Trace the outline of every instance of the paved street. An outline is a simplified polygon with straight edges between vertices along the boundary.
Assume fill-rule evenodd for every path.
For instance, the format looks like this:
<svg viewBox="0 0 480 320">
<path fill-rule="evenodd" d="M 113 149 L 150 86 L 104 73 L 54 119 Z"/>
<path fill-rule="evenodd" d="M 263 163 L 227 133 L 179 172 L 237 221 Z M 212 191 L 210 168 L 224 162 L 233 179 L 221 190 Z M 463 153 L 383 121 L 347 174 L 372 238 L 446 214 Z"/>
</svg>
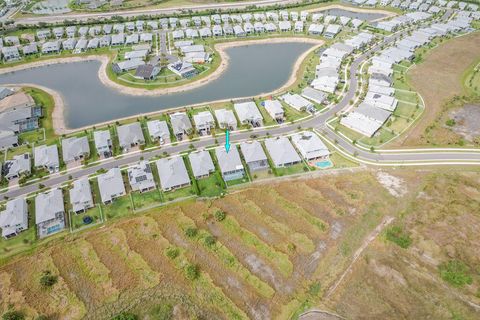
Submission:
<svg viewBox="0 0 480 320">
<path fill-rule="evenodd" d="M 348 107 L 350 102 L 355 96 L 358 86 L 357 74 L 363 62 L 367 60 L 370 53 L 378 51 L 383 44 L 389 44 L 402 35 L 398 33 L 385 38 L 366 52 L 356 57 L 349 67 L 350 71 L 350 78 L 348 82 L 348 89 L 338 103 L 325 112 L 314 116 L 300 123 L 288 124 L 273 128 L 260 128 L 249 131 L 237 132 L 232 132 L 230 136 L 232 143 L 251 139 L 253 135 L 257 137 L 265 137 L 269 135 L 281 135 L 295 132 L 300 124 L 302 128 L 314 128 L 339 149 L 348 154 L 355 157 L 360 161 L 364 161 L 372 165 L 383 165 L 388 164 L 392 165 L 413 164 L 424 165 L 439 164 L 451 162 L 462 162 L 480 165 L 480 150 L 461 151 L 447 150 L 412 151 L 384 152 L 380 150 L 371 152 L 353 144 L 326 126 L 326 121 L 331 118 L 337 113 Z M 197 149 L 213 146 L 217 142 L 222 146 L 225 141 L 225 136 L 220 137 L 204 137 L 196 141 L 186 141 L 173 145 L 164 146 L 155 150 L 127 154 L 120 158 L 111 158 L 87 168 L 81 167 L 72 170 L 67 173 L 53 175 L 43 181 L 22 187 L 15 187 L 2 194 L 3 198 L 8 197 L 10 198 L 28 194 L 37 191 L 40 183 L 48 187 L 53 187 L 72 179 L 96 173 L 99 169 L 107 169 L 127 165 L 143 159 L 149 159 L 167 153 L 171 155 L 190 150 L 191 146 Z M 441 19 L 445 19 L 449 16 L 445 16 Z"/>
</svg>

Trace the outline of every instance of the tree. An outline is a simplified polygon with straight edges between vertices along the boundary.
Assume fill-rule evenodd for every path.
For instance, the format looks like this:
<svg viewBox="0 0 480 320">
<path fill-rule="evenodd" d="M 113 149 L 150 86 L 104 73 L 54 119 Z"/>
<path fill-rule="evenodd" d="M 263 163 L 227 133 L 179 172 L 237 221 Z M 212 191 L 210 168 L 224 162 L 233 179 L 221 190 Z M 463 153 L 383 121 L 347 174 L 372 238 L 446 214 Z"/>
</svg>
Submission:
<svg viewBox="0 0 480 320">
<path fill-rule="evenodd" d="M 25 317 L 23 313 L 19 311 L 13 310 L 11 311 L 9 311 L 3 314 L 2 319 L 5 320 L 21 320 L 25 319 Z"/>
<path fill-rule="evenodd" d="M 214 246 L 216 242 L 216 238 L 214 236 L 210 235 L 205 238 L 205 244 L 209 247 L 210 247 Z"/>
</svg>

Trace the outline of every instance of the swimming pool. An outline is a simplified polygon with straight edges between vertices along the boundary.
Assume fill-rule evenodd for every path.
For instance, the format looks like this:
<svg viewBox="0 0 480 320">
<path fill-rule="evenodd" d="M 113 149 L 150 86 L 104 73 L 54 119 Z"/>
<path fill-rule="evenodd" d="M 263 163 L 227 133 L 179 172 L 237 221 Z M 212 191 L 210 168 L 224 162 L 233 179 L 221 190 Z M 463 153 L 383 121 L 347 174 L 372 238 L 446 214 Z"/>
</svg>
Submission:
<svg viewBox="0 0 480 320">
<path fill-rule="evenodd" d="M 321 169 L 324 169 L 329 168 L 333 166 L 333 163 L 329 160 L 322 160 L 324 161 L 319 161 L 315 163 L 315 167 L 316 166 Z"/>
</svg>

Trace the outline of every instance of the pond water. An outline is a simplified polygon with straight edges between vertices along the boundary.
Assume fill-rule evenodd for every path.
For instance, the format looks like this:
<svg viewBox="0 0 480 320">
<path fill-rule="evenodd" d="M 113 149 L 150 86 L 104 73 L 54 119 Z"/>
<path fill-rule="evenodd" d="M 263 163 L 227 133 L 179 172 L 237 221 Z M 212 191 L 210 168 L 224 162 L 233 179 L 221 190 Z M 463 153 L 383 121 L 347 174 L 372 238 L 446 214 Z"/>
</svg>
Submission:
<svg viewBox="0 0 480 320">
<path fill-rule="evenodd" d="M 366 21 L 370 21 L 385 17 L 386 15 L 387 14 L 368 12 L 356 12 L 344 9 L 339 9 L 333 8 L 335 9 L 331 9 L 320 11 L 319 12 L 325 15 L 339 16 L 343 16 L 348 17 L 353 19 L 355 18 Z"/>
<path fill-rule="evenodd" d="M 285 43 L 257 44 L 230 48 L 225 51 L 230 57 L 229 67 L 219 78 L 195 89 L 179 93 L 157 96 L 134 96 L 124 94 L 117 90 L 104 86 L 98 78 L 98 70 L 101 64 L 97 61 L 90 61 L 59 64 L 35 68 L 0 75 L 0 84 L 33 83 L 53 89 L 61 94 L 65 103 L 65 119 L 67 127 L 74 129 L 89 125 L 144 113 L 157 111 L 168 108 L 178 107 L 224 99 L 231 99 L 256 95 L 273 91 L 286 83 L 292 73 L 293 65 L 300 55 L 313 46 L 312 44 L 292 42 Z"/>
</svg>

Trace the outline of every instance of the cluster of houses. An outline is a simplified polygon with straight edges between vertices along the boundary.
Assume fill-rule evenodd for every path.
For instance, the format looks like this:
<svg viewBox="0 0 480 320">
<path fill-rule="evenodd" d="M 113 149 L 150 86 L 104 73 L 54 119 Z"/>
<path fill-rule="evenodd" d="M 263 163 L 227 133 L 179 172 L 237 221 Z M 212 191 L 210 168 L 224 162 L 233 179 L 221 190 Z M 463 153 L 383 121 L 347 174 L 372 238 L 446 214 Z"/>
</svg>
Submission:
<svg viewBox="0 0 480 320">
<path fill-rule="evenodd" d="M 320 62 L 316 67 L 315 78 L 310 84 L 313 89 L 321 91 L 326 95 L 335 93 L 336 90 L 340 81 L 340 77 L 339 73 L 342 62 L 344 59 L 355 51 L 363 48 L 373 41 L 374 37 L 371 33 L 365 32 L 361 32 L 353 37 L 341 42 L 338 42 L 329 47 L 322 52 L 320 58 Z"/>
<path fill-rule="evenodd" d="M 247 169 L 251 172 L 270 169 L 269 158 L 275 168 L 280 168 L 294 165 L 303 161 L 311 161 L 328 158 L 329 150 L 315 133 L 308 131 L 296 133 L 290 137 L 277 137 L 266 139 L 263 147 L 261 142 L 257 141 L 241 142 L 238 149 L 233 146 L 228 153 L 223 147 L 214 148 L 213 152 L 217 160 L 219 169 L 224 180 L 229 181 L 246 178 Z M 189 186 L 193 179 L 202 179 L 217 171 L 209 151 L 202 150 L 189 153 L 188 158 L 192 171 L 192 178 L 189 174 L 183 157 L 179 156 L 164 158 L 151 162 L 143 160 L 126 168 L 126 180 L 123 176 L 120 168 L 113 168 L 97 176 L 97 180 L 101 203 L 107 205 L 126 194 L 125 184 L 127 179 L 132 192 L 146 192 L 157 188 L 151 165 L 156 165 L 161 189 L 166 192 Z M 40 238 L 62 231 L 67 225 L 65 215 L 67 211 L 75 214 L 84 212 L 94 207 L 95 203 L 92 194 L 91 181 L 87 176 L 74 181 L 68 191 L 69 206 L 65 205 L 64 190 L 58 188 L 37 194 L 35 198 L 35 222 L 37 226 L 37 231 Z M 4 211 L 0 212 L 0 227 L 4 238 L 8 239 L 28 228 L 28 206 L 25 198 L 16 198 L 7 202 Z"/>
<path fill-rule="evenodd" d="M 37 106 L 32 97 L 23 91 L 16 91 L 12 89 L 4 87 L 0 87 L 0 149 L 11 147 L 19 145 L 19 140 L 18 135 L 21 133 L 37 129 L 39 126 L 39 120 L 42 116 L 42 110 L 41 106 Z"/>
<path fill-rule="evenodd" d="M 393 65 L 405 60 L 412 60 L 415 55 L 415 50 L 431 42 L 433 38 L 468 29 L 472 20 L 471 17 L 460 14 L 454 18 L 444 23 L 435 23 L 412 32 L 412 34 L 397 40 L 393 46 L 383 49 L 379 55 L 373 57 L 368 71 L 369 75 L 368 90 L 362 103 L 350 113 L 341 119 L 341 124 L 357 132 L 369 137 L 373 136 L 388 120 L 397 107 L 398 101 L 394 96 L 395 90 L 393 87 Z"/>
<path fill-rule="evenodd" d="M 0 47 L 3 61 L 8 62 L 20 60 L 24 56 L 40 54 L 57 54 L 63 51 L 78 53 L 103 47 L 134 46 L 140 43 L 148 44 L 152 42 L 156 33 L 160 30 L 169 30 L 174 40 L 227 36 L 243 37 L 253 33 L 274 32 L 287 32 L 291 31 L 299 33 L 306 32 L 311 35 L 322 35 L 327 38 L 334 38 L 341 30 L 342 26 L 347 26 L 357 29 L 362 25 L 363 21 L 359 19 L 354 19 L 344 16 L 325 15 L 321 13 L 317 13 L 289 11 L 272 11 L 268 12 L 262 12 L 238 14 L 216 14 L 209 16 L 198 16 L 179 18 L 174 17 L 148 21 L 140 20 L 122 23 L 87 26 L 78 26 L 56 27 L 49 29 L 40 29 L 34 34 L 27 33 L 20 36 L 13 35 L 0 38 Z M 131 57 L 121 62 L 119 70 L 133 70 L 142 64 L 140 57 Z M 187 58 L 186 63 L 193 63 Z M 141 53 L 136 52 L 134 56 Z"/>
<path fill-rule="evenodd" d="M 351 0 L 352 3 L 359 6 L 373 7 L 374 6 L 390 6 L 395 8 L 399 8 L 403 10 L 417 11 L 424 12 L 428 12 L 434 14 L 446 9 L 454 9 L 472 11 L 478 11 L 479 5 L 474 3 L 459 1 L 433 0 L 418 0 L 414 1 L 408 0 Z"/>
<path fill-rule="evenodd" d="M 202 136 L 211 134 L 213 129 L 217 127 L 233 131 L 237 130 L 238 124 L 253 127 L 263 126 L 264 119 L 257 105 L 253 100 L 244 102 L 234 103 L 233 110 L 227 109 L 217 109 L 213 114 L 208 110 L 197 112 L 190 117 L 186 112 L 176 112 L 169 114 L 170 126 L 166 120 L 151 119 L 146 122 L 146 130 L 151 141 L 157 142 L 161 145 L 169 144 L 173 135 L 177 141 L 181 141 L 196 133 Z M 38 145 L 33 148 L 33 166 L 38 170 L 44 170 L 52 174 L 60 171 L 61 161 L 68 167 L 78 166 L 91 155 L 90 144 L 87 136 L 81 135 L 62 139 L 60 153 L 57 145 Z M 122 153 L 127 153 L 134 149 L 146 144 L 143 128 L 140 122 L 134 122 L 117 126 L 116 130 L 119 147 Z M 314 103 L 323 103 L 325 99 L 322 93 L 312 88 L 306 88 L 302 94 L 286 94 L 280 97 L 285 103 L 300 112 L 315 112 Z M 31 175 L 32 160 L 30 154 L 26 153 L 14 157 L 4 163 L 2 170 L 3 176 L 8 180 L 18 179 L 23 176 L 27 177 Z M 109 129 L 93 131 L 93 143 L 100 158 L 107 158 L 113 156 L 113 146 L 112 137 Z M 261 107 L 275 120 L 279 123 L 285 122 L 285 110 L 280 100 L 270 99 L 262 102 Z"/>
</svg>

